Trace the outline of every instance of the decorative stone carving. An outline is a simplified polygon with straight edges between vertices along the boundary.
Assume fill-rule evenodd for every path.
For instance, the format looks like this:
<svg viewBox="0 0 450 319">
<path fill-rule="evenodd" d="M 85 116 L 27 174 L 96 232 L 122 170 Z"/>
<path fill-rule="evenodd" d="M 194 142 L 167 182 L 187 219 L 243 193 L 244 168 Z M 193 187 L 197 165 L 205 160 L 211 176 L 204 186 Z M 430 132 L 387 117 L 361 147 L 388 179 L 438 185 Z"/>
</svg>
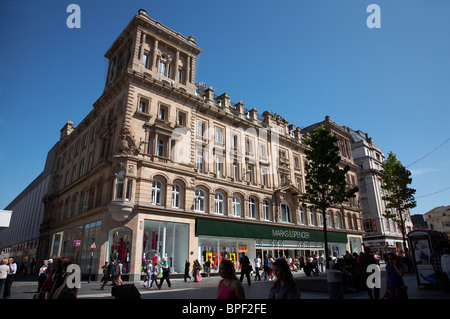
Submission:
<svg viewBox="0 0 450 319">
<path fill-rule="evenodd" d="M 120 136 L 119 152 L 120 154 L 127 155 L 132 155 L 136 153 L 137 149 L 136 144 L 128 129 L 124 128 Z"/>
</svg>

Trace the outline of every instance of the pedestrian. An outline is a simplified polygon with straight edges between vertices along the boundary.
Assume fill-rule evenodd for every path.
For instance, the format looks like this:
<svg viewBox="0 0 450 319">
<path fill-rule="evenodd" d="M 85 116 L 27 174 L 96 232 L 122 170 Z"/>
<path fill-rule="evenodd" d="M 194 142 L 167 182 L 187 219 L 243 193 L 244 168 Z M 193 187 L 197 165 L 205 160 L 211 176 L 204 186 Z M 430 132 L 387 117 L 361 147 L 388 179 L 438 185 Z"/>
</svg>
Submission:
<svg viewBox="0 0 450 319">
<path fill-rule="evenodd" d="M 38 281 L 38 287 L 37 292 L 39 293 L 41 290 L 43 283 L 46 281 L 47 277 L 48 261 L 46 260 L 44 260 L 42 265 L 39 270 Z"/>
<path fill-rule="evenodd" d="M 63 262 L 61 258 L 57 258 L 56 260 L 55 258 L 55 263 L 51 280 L 51 284 L 49 288 L 47 299 L 53 299 L 53 297 L 57 289 L 63 284 L 64 280 L 62 277 L 64 271 L 63 266 Z"/>
<path fill-rule="evenodd" d="M 190 267 L 190 263 L 188 259 L 186 259 L 185 264 L 184 281 L 185 282 L 187 282 L 187 278 L 190 278 L 188 279 L 192 280 L 191 276 L 189 274 Z"/>
<path fill-rule="evenodd" d="M 245 275 L 247 278 L 248 286 L 252 285 L 251 284 L 250 274 L 252 269 L 251 268 L 250 261 L 248 257 L 249 256 L 246 256 L 244 252 L 243 252 L 239 262 L 241 266 L 241 271 L 240 280 L 241 284 Z"/>
<path fill-rule="evenodd" d="M 170 269 L 167 262 L 165 258 L 163 258 L 161 265 L 161 267 L 163 271 L 163 276 L 160 280 L 158 287 L 160 290 L 165 279 L 168 285 L 168 289 L 172 288 L 171 287 L 171 284 L 169 276 L 170 272 Z"/>
<path fill-rule="evenodd" d="M 367 291 L 370 299 L 379 299 L 380 297 L 380 288 L 375 287 L 373 288 L 373 292 L 372 294 L 372 289 L 368 287 L 367 282 L 367 280 L 370 274 L 369 274 L 367 270 L 368 266 L 373 264 L 378 266 L 377 261 L 374 256 L 370 253 L 370 247 L 366 246 L 364 249 L 364 253 L 361 255 L 360 259 L 360 263 L 362 275 L 363 285 Z"/>
<path fill-rule="evenodd" d="M 61 271 L 57 281 L 52 289 L 52 299 L 77 299 L 77 294 L 78 288 L 74 287 L 70 288 L 67 284 L 68 278 L 69 278 L 67 270 L 68 266 L 72 263 L 68 262 L 64 262 L 62 265 Z"/>
<path fill-rule="evenodd" d="M 209 277 L 210 273 L 211 263 L 210 259 L 207 259 L 207 260 L 204 265 L 204 270 L 207 277 Z"/>
<path fill-rule="evenodd" d="M 404 268 L 402 263 L 397 260 L 397 256 L 393 253 L 389 253 L 387 256 L 386 273 L 386 289 L 385 296 L 391 299 L 408 299 L 407 294 L 407 288 L 404 284 L 403 278 L 404 274 Z"/>
<path fill-rule="evenodd" d="M 268 276 L 269 270 L 268 272 L 269 257 L 267 253 L 266 252 L 263 263 L 264 277 L 265 282 L 268 278 Z"/>
<path fill-rule="evenodd" d="M 269 281 L 272 281 L 274 279 L 272 267 L 273 265 L 273 261 L 274 261 L 272 257 L 273 256 L 269 256 L 268 261 L 268 267 Z"/>
<path fill-rule="evenodd" d="M 15 263 L 13 258 L 9 258 L 8 261 L 9 271 L 5 280 L 4 287 L 3 298 L 5 298 L 5 299 L 10 297 L 11 289 L 12 284 L 15 278 L 17 270 L 17 264 Z"/>
<path fill-rule="evenodd" d="M 146 277 L 147 277 L 144 283 L 144 287 L 150 288 L 150 284 L 153 271 L 153 269 L 152 260 L 148 259 L 147 261 L 146 270 Z M 146 284 L 147 282 L 147 286 Z"/>
<path fill-rule="evenodd" d="M 106 261 L 104 265 L 101 267 L 103 272 L 103 276 L 101 280 L 101 282 L 105 282 L 109 279 L 107 279 L 108 275 L 108 262 Z"/>
<path fill-rule="evenodd" d="M 120 260 L 117 261 L 116 268 L 116 281 L 115 279 L 116 285 L 123 285 L 123 282 L 121 276 L 123 273 L 123 265 Z"/>
<path fill-rule="evenodd" d="M 259 255 L 258 255 L 254 258 L 255 270 L 255 281 L 257 281 L 259 277 L 259 281 L 261 281 L 261 277 L 259 272 L 261 268 L 261 260 Z"/>
<path fill-rule="evenodd" d="M 9 272 L 8 260 L 7 259 L 3 259 L 1 260 L 0 271 L 0 298 L 4 298 L 3 297 L 4 288 L 7 276 Z"/>
<path fill-rule="evenodd" d="M 158 280 L 159 267 L 157 262 L 153 263 L 151 276 L 149 279 L 149 282 L 151 277 L 151 280 L 151 281 L 149 285 L 149 289 L 153 289 L 152 286 L 154 282 L 157 287 L 158 287 L 157 278 Z"/>
<path fill-rule="evenodd" d="M 222 278 L 219 283 L 217 293 L 217 299 L 245 299 L 245 292 L 242 286 L 241 282 L 236 275 L 234 266 L 232 262 L 228 260 L 222 260 L 219 266 L 219 273 Z"/>
<path fill-rule="evenodd" d="M 102 291 L 104 288 L 104 287 L 109 280 L 111 280 L 113 286 L 116 286 L 115 279 L 115 269 L 116 271 L 115 259 L 112 259 L 111 263 L 108 265 L 107 270 L 107 277 L 105 281 L 103 283 L 101 287 Z"/>
<path fill-rule="evenodd" d="M 450 249 L 448 248 L 444 248 L 442 252 L 441 259 L 441 265 L 442 271 L 444 275 L 445 283 L 445 291 L 448 292 L 450 291 Z"/>
<path fill-rule="evenodd" d="M 202 268 L 198 260 L 199 259 L 196 259 L 193 264 L 193 274 L 194 282 L 200 282 L 202 281 L 202 277 L 200 273 L 200 272 Z"/>
<path fill-rule="evenodd" d="M 290 271 L 290 267 L 287 261 L 283 259 L 277 259 L 272 266 L 277 279 L 274 283 L 270 291 L 268 299 L 300 299 L 300 293 L 295 282 L 293 278 L 292 272 Z"/>
<path fill-rule="evenodd" d="M 323 254 L 320 254 L 318 261 L 320 267 L 320 271 L 323 272 L 324 270 L 323 271 L 324 267 L 324 258 Z"/>
</svg>

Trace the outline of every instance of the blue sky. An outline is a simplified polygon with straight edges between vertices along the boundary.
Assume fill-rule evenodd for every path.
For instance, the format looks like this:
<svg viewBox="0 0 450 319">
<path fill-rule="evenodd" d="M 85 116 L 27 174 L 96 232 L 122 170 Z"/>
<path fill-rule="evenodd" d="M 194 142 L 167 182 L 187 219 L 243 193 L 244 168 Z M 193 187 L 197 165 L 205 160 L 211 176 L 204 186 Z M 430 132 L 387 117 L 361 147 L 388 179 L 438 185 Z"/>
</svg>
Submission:
<svg viewBox="0 0 450 319">
<path fill-rule="evenodd" d="M 104 53 L 140 8 L 146 9 L 150 17 L 186 36 L 193 35 L 203 51 L 198 58 L 196 80 L 214 87 L 217 94 L 228 92 L 234 102 L 242 100 L 247 108 L 255 107 L 261 112 L 271 110 L 281 115 L 297 126 L 304 127 L 323 120 L 326 115 L 339 124 L 367 132 L 386 155 L 391 150 L 404 165 L 409 165 L 435 148 L 450 137 L 448 119 L 450 115 L 450 1 L 442 0 L 425 1 L 337 0 L 224 1 L 198 0 L 159 1 L 0 0 L 0 165 L 3 171 L 3 181 L 0 185 L 0 209 L 5 207 L 42 171 L 48 150 L 59 140 L 59 131 L 69 119 L 77 125 L 90 112 L 92 105 L 102 94 L 106 75 L 107 62 Z M 449 205 L 450 189 L 431 196 L 419 197 L 450 187 L 450 141 L 424 159 L 409 167 L 413 175 L 412 187 L 417 189 L 417 206 L 411 213 L 420 215 L 437 206 Z M 81 29 L 70 29 L 66 27 L 67 7 L 72 2 L 81 7 Z M 366 7 L 373 2 L 381 7 L 381 29 L 368 29 Z"/>
</svg>

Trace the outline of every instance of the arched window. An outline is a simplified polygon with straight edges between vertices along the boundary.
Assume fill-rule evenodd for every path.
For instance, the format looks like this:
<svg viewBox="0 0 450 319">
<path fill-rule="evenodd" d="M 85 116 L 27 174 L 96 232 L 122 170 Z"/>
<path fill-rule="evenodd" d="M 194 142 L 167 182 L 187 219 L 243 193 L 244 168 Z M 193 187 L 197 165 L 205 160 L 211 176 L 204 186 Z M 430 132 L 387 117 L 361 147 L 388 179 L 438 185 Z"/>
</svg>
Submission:
<svg viewBox="0 0 450 319">
<path fill-rule="evenodd" d="M 152 188 L 152 202 L 150 202 L 154 205 L 163 205 L 163 184 L 160 180 L 156 179 L 153 181 Z"/>
<path fill-rule="evenodd" d="M 305 223 L 305 215 L 304 210 L 302 206 L 299 206 L 299 213 L 300 219 L 300 223 L 304 225 Z"/>
<path fill-rule="evenodd" d="M 319 219 L 319 226 L 321 226 L 321 228 L 324 224 L 323 216 L 322 211 L 318 211 Z"/>
<path fill-rule="evenodd" d="M 314 226 L 316 225 L 315 214 L 312 207 L 311 209 L 310 207 L 309 217 L 310 221 L 310 225 Z"/>
<path fill-rule="evenodd" d="M 124 191 L 124 180 L 125 180 L 124 176 L 125 172 L 123 171 L 119 171 L 117 175 L 116 187 L 115 194 L 115 199 L 118 200 L 123 199 Z"/>
<path fill-rule="evenodd" d="M 358 230 L 359 229 L 357 220 L 357 216 L 355 215 L 353 215 L 353 228 L 354 230 Z"/>
<path fill-rule="evenodd" d="M 281 209 L 282 221 L 284 222 L 291 223 L 292 221 L 291 216 L 291 212 L 290 208 L 288 204 L 284 202 L 282 202 L 281 205 Z"/>
<path fill-rule="evenodd" d="M 173 184 L 172 193 L 172 208 L 180 208 L 181 206 L 181 187 L 179 184 L 175 183 Z"/>
<path fill-rule="evenodd" d="M 353 229 L 352 220 L 350 213 L 347 215 L 348 223 L 348 227 L 346 228 L 350 229 Z"/>
<path fill-rule="evenodd" d="M 255 198 L 251 197 L 249 199 L 249 218 L 256 219 L 257 213 L 257 209 L 256 202 Z"/>
<path fill-rule="evenodd" d="M 241 217 L 241 199 L 239 195 L 234 194 L 233 197 L 233 216 Z"/>
<path fill-rule="evenodd" d="M 339 229 L 341 228 L 340 219 L 340 213 L 336 213 L 336 228 Z"/>
<path fill-rule="evenodd" d="M 205 212 L 206 204 L 206 194 L 204 190 L 200 188 L 196 188 L 195 195 L 195 206 L 194 208 L 196 212 Z"/>
<path fill-rule="evenodd" d="M 264 200 L 263 203 L 264 219 L 267 220 L 271 220 L 270 205 L 269 201 L 268 200 Z"/>
<path fill-rule="evenodd" d="M 327 220 L 327 227 L 332 228 L 333 228 L 333 220 L 332 213 L 330 210 L 327 215 L 328 219 Z"/>
<path fill-rule="evenodd" d="M 215 195 L 215 213 L 223 215 L 224 213 L 224 199 L 225 197 L 223 193 L 218 191 Z"/>
</svg>

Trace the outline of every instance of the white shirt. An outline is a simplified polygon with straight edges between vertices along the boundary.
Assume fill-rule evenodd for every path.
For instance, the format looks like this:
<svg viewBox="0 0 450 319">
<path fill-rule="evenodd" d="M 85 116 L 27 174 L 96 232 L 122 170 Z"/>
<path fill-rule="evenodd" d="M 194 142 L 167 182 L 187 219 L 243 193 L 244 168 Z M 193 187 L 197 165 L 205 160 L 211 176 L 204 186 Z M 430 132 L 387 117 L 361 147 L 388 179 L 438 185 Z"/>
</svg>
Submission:
<svg viewBox="0 0 450 319">
<path fill-rule="evenodd" d="M 445 254 L 441 256 L 441 267 L 443 272 L 450 272 L 450 254 Z"/>
<path fill-rule="evenodd" d="M 7 265 L 0 265 L 0 279 L 6 279 L 7 276 L 9 272 L 9 266 Z"/>
<path fill-rule="evenodd" d="M 261 259 L 256 257 L 255 259 L 254 257 L 255 267 L 256 268 L 261 268 Z"/>
</svg>

